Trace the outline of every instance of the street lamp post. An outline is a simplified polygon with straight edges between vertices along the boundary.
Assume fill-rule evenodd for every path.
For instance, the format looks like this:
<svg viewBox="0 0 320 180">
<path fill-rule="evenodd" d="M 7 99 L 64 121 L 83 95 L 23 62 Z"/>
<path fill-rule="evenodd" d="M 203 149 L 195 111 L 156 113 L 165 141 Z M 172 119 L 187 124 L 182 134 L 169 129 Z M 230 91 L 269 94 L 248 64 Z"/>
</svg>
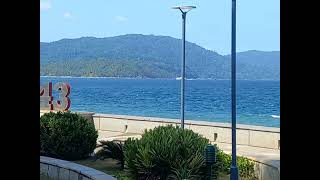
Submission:
<svg viewBox="0 0 320 180">
<path fill-rule="evenodd" d="M 178 9 L 181 11 L 182 15 L 182 55 L 181 72 L 181 126 L 183 130 L 184 128 L 184 108 L 185 90 L 185 38 L 186 16 L 187 12 L 197 7 L 193 6 L 176 6 L 178 7 L 173 7 L 173 9 Z"/>
<path fill-rule="evenodd" d="M 232 162 L 230 170 L 230 179 L 233 180 L 238 180 L 238 170 L 236 157 L 236 0 L 232 0 L 232 30 L 231 35 L 232 33 L 231 52 L 231 65 L 232 67 L 231 72 L 232 76 L 231 88 L 232 100 L 231 98 L 232 104 L 232 153 Z"/>
</svg>

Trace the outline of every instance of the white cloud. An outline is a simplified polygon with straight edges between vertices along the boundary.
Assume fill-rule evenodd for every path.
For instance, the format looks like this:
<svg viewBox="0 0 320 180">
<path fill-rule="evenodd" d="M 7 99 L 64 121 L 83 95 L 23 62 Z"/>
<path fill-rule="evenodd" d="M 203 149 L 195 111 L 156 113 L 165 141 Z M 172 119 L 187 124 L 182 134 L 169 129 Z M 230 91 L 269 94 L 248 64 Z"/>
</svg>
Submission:
<svg viewBox="0 0 320 180">
<path fill-rule="evenodd" d="M 66 18 L 72 18 L 72 14 L 70 12 L 66 12 L 62 15 Z"/>
<path fill-rule="evenodd" d="M 52 6 L 50 1 L 46 0 L 40 0 L 40 9 L 41 11 L 45 11 L 49 10 Z"/>
<path fill-rule="evenodd" d="M 123 22 L 128 20 L 129 19 L 123 16 L 117 16 L 116 15 L 115 20 L 119 22 Z"/>
</svg>

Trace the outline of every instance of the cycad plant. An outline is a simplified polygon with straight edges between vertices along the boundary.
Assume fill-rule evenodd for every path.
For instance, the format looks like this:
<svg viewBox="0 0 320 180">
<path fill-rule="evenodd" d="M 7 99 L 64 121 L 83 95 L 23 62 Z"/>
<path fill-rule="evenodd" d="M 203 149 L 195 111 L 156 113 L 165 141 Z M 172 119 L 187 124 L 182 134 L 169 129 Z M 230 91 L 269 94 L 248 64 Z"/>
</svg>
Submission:
<svg viewBox="0 0 320 180">
<path fill-rule="evenodd" d="M 200 177 L 203 172 L 203 166 L 205 166 L 204 153 L 204 149 L 209 140 L 190 130 L 170 125 L 171 126 L 159 126 L 154 129 L 145 131 L 145 132 L 140 139 L 129 139 L 125 142 L 124 149 L 125 162 L 131 175 L 133 176 L 133 179 L 164 180 L 171 179 L 196 179 Z"/>
<path fill-rule="evenodd" d="M 120 165 L 121 169 L 124 169 L 124 158 L 123 147 L 123 143 L 120 141 L 99 141 L 100 143 L 101 144 L 97 146 L 97 148 L 101 148 L 95 155 L 95 160 L 99 159 L 103 160 L 107 158 L 111 158 L 117 160 L 119 165 Z"/>
<path fill-rule="evenodd" d="M 202 155 L 197 153 L 190 156 L 188 159 L 184 160 L 178 164 L 174 165 L 177 167 L 172 169 L 172 173 L 171 176 L 170 174 L 168 179 L 171 180 L 198 180 L 203 179 L 203 178 L 205 175 L 203 169 L 205 165 L 205 160 L 203 156 Z"/>
</svg>

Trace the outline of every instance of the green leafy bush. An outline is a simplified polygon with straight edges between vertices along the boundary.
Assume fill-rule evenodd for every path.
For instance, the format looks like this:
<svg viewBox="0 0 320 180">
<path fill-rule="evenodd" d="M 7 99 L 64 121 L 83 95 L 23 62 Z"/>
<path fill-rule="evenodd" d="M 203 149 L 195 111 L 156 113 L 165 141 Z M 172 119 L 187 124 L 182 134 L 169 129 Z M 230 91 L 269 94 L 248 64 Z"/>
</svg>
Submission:
<svg viewBox="0 0 320 180">
<path fill-rule="evenodd" d="M 61 159 L 70 160 L 77 160 L 85 158 L 91 153 L 92 153 L 96 146 L 96 142 L 98 135 L 93 123 L 89 121 L 83 117 L 77 114 L 69 112 L 59 112 L 55 113 L 51 112 L 47 113 L 40 117 L 40 151 L 45 155 Z"/>
<path fill-rule="evenodd" d="M 150 130 L 146 130 L 140 139 L 133 139 L 129 138 L 125 143 L 124 150 L 125 163 L 130 173 L 134 179 L 148 179 L 152 180 L 159 179 L 197 179 L 203 177 L 205 163 L 204 156 L 204 149 L 209 141 L 200 135 L 189 130 L 171 126 L 160 126 Z"/>
<path fill-rule="evenodd" d="M 124 156 L 123 147 L 123 143 L 119 141 L 100 141 L 101 144 L 97 146 L 98 148 L 101 147 L 102 149 L 98 151 L 95 155 L 95 159 L 99 159 L 103 160 L 106 158 L 110 158 L 114 159 L 118 161 L 121 167 L 121 169 L 124 169 Z"/>
<path fill-rule="evenodd" d="M 230 173 L 230 168 L 232 160 L 231 155 L 229 155 L 225 153 L 217 147 L 216 154 L 216 161 L 217 161 L 213 166 L 214 171 L 216 172 L 220 172 L 228 174 Z"/>
<path fill-rule="evenodd" d="M 237 162 L 239 174 L 240 177 L 248 179 L 257 179 L 254 172 L 254 161 L 248 158 L 240 156 L 237 156 Z M 232 162 L 232 156 L 229 154 L 224 153 L 223 151 L 217 148 L 217 162 L 213 167 L 213 172 L 220 172 L 225 174 L 229 174 L 230 173 L 230 169 Z M 217 176 L 217 174 L 214 175 Z"/>
<path fill-rule="evenodd" d="M 257 179 L 256 175 L 255 177 L 254 168 L 254 164 L 253 160 L 246 158 L 247 157 L 238 156 L 237 158 L 237 162 L 239 170 L 239 174 L 241 178 L 242 177 L 249 179 Z"/>
</svg>

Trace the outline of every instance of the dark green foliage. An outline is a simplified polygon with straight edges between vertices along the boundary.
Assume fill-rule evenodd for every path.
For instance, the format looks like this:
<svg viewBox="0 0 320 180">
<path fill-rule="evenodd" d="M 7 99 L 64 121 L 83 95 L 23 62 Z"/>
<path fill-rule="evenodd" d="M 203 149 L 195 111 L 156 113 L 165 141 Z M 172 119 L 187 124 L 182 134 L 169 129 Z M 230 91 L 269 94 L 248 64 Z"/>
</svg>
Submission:
<svg viewBox="0 0 320 180">
<path fill-rule="evenodd" d="M 145 61 L 131 60 L 112 60 L 106 59 L 102 60 L 100 59 L 98 60 L 84 60 L 65 62 L 58 62 L 47 64 L 41 64 L 40 68 L 41 70 L 41 75 L 69 76 L 75 76 L 98 77 L 125 77 L 138 78 L 136 77 L 145 78 L 161 78 L 176 77 L 174 72 L 178 69 L 174 69 L 170 66 L 166 64 L 162 63 L 153 63 L 151 64 Z"/>
<path fill-rule="evenodd" d="M 205 165 L 204 156 L 204 147 L 208 144 L 208 140 L 190 130 L 184 130 L 178 127 L 168 126 L 161 126 L 151 130 L 145 131 L 141 139 L 128 139 L 125 143 L 124 149 L 125 163 L 129 171 L 134 179 L 150 179 L 150 180 L 171 178 L 175 179 L 186 178 L 200 178 L 203 172 L 203 166 Z"/>
<path fill-rule="evenodd" d="M 216 172 L 222 172 L 228 174 L 230 171 L 231 160 L 232 160 L 230 155 L 227 154 L 222 151 L 218 148 L 217 147 L 216 156 L 217 162 L 215 163 L 213 167 L 215 173 Z M 216 174 L 215 174 L 216 176 L 218 175 Z"/>
<path fill-rule="evenodd" d="M 94 76 L 117 77 L 166 78 L 174 78 L 180 76 L 181 52 L 181 40 L 166 36 L 141 35 L 137 34 L 130 34 L 121 36 L 102 38 L 87 37 L 75 39 L 64 39 L 59 41 L 48 43 L 40 43 L 40 53 L 41 65 L 40 69 L 41 75 L 70 76 Z M 186 42 L 186 78 L 193 78 L 230 79 L 231 61 L 229 56 L 224 56 L 212 51 L 203 48 L 193 43 Z M 280 65 L 280 55 L 279 51 L 273 52 L 249 51 L 247 52 L 237 53 L 237 79 L 279 79 Z"/>
<path fill-rule="evenodd" d="M 97 159 L 101 159 L 102 160 L 106 158 L 111 158 L 117 160 L 118 160 L 119 164 L 121 167 L 121 169 L 124 169 L 124 160 L 123 143 L 120 141 L 100 141 L 101 144 L 96 147 L 99 148 L 103 148 L 95 154 L 95 158 Z"/>
<path fill-rule="evenodd" d="M 98 135 L 93 123 L 89 121 L 83 117 L 77 114 L 69 112 L 59 112 L 55 113 L 51 112 L 47 113 L 40 117 L 40 151 L 44 154 L 51 157 L 68 160 L 77 160 L 85 158 L 91 153 L 92 153 L 96 146 L 96 142 Z"/>
<path fill-rule="evenodd" d="M 204 156 L 200 154 L 196 154 L 195 156 L 190 156 L 190 158 L 182 160 L 180 163 L 181 164 L 177 164 L 177 168 L 173 168 L 173 172 L 169 177 L 168 179 L 177 180 L 186 180 L 184 179 L 192 180 L 205 179 L 205 163 Z"/>
</svg>

